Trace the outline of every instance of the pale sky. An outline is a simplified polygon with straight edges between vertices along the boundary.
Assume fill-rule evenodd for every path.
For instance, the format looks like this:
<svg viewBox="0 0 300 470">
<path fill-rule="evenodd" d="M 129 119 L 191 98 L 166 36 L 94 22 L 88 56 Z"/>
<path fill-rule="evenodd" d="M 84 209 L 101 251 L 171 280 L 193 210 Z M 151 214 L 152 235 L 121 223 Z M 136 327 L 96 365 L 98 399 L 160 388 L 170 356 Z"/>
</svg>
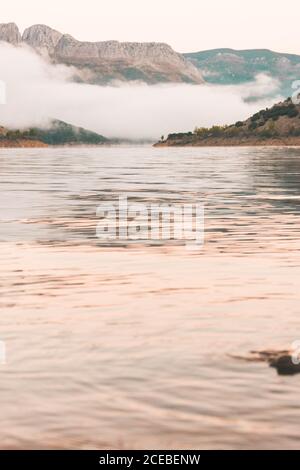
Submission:
<svg viewBox="0 0 300 470">
<path fill-rule="evenodd" d="M 82 1 L 70 0 L 10 0 L 2 3 L 0 11 L 0 22 L 16 22 L 21 30 L 33 24 L 44 23 L 63 32 L 68 33 L 81 40 L 98 41 L 115 39 L 122 41 L 152 41 L 167 42 L 178 52 L 187 52 L 224 47 L 240 49 L 255 48 L 268 48 L 276 51 L 300 54 L 300 4 L 299 0 L 286 0 L 282 2 L 267 0 L 206 0 L 86 0 Z"/>
</svg>

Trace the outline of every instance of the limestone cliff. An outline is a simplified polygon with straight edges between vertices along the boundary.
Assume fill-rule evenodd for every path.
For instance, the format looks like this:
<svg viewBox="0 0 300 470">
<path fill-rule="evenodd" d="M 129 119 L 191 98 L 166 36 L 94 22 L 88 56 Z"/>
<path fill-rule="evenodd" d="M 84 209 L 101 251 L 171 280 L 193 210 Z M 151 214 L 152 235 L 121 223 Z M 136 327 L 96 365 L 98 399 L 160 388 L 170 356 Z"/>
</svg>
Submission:
<svg viewBox="0 0 300 470">
<path fill-rule="evenodd" d="M 54 54 L 55 47 L 62 36 L 62 34 L 55 30 L 47 26 L 43 25 L 35 25 L 25 29 L 22 37 L 22 41 L 26 43 L 30 46 L 39 51 L 42 52 L 46 51 L 50 55 Z"/>
<path fill-rule="evenodd" d="M 87 71 L 87 76 L 91 76 L 88 72 L 92 72 L 93 80 L 97 83 L 106 82 L 112 79 L 119 80 L 141 80 L 149 83 L 166 82 L 180 82 L 203 83 L 202 75 L 195 67 L 180 54 L 176 53 L 169 45 L 162 43 L 149 43 L 127 42 L 121 43 L 117 41 L 93 42 L 82 42 L 78 41 L 69 35 L 63 35 L 59 40 L 53 52 L 53 58 L 56 62 L 68 64 L 76 66 L 80 68 L 82 72 L 81 76 L 84 77 L 84 71 Z"/>
<path fill-rule="evenodd" d="M 9 43 L 15 45 L 19 44 L 21 41 L 21 35 L 17 26 L 15 23 L 8 23 L 6 24 L 0 24 L 0 41 L 4 41 Z"/>
<path fill-rule="evenodd" d="M 177 53 L 168 44 L 152 42 L 148 43 L 108 41 L 98 42 L 85 42 L 79 41 L 67 34 L 63 34 L 45 25 L 38 24 L 28 28 L 24 31 L 22 39 L 16 24 L 1 24 L 0 29 L 0 40 L 16 45 L 22 42 L 28 45 L 41 54 L 48 57 L 52 62 L 75 66 L 74 79 L 82 82 L 96 84 L 106 84 L 115 81 L 142 81 L 150 84 L 175 82 L 196 83 L 203 83 L 201 72 L 188 60 L 181 54 Z"/>
</svg>

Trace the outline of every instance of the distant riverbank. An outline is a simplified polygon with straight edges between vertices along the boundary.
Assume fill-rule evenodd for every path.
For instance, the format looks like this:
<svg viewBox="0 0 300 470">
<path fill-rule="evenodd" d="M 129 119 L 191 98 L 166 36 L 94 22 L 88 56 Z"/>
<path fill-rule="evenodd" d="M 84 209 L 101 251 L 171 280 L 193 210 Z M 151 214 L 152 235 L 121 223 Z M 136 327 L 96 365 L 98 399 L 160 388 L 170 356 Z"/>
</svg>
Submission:
<svg viewBox="0 0 300 470">
<path fill-rule="evenodd" d="M 229 147 L 236 146 L 300 146 L 300 105 L 296 104 L 290 98 L 285 101 L 277 104 L 272 107 L 259 111 L 245 121 L 239 121 L 234 124 L 221 126 L 215 125 L 209 128 L 201 127 L 196 127 L 194 132 L 177 133 L 169 134 L 166 140 L 163 138 L 154 145 L 159 147 L 184 146 L 199 146 L 204 147 L 225 146 Z"/>
<path fill-rule="evenodd" d="M 57 120 L 52 120 L 47 127 L 22 129 L 9 129 L 4 127 L 0 127 L 0 147 L 22 148 L 58 146 L 91 145 L 100 145 L 113 143 L 112 141 L 97 133 Z"/>
<path fill-rule="evenodd" d="M 258 138 L 241 139 L 235 138 L 219 138 L 215 137 L 201 140 L 193 139 L 184 139 L 180 138 L 176 139 L 168 139 L 165 141 L 154 144 L 154 147 L 197 147 L 195 146 L 204 147 L 234 147 L 267 146 L 272 146 L 276 147 L 285 146 L 300 146 L 300 137 L 275 138 L 267 139 L 262 140 Z"/>
<path fill-rule="evenodd" d="M 2 139 L 4 140 L 0 140 L 0 148 L 45 148 L 50 147 L 46 143 L 36 140 L 20 139 L 16 140 Z"/>
</svg>

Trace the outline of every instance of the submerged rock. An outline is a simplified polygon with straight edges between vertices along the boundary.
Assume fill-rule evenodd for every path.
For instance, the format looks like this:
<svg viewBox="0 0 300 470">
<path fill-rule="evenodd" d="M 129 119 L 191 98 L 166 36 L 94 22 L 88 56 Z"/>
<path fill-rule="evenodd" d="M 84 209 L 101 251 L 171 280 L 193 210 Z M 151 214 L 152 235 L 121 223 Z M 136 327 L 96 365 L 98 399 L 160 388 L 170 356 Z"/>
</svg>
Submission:
<svg viewBox="0 0 300 470">
<path fill-rule="evenodd" d="M 269 361 L 270 366 L 276 369 L 279 375 L 294 375 L 298 373 L 300 373 L 300 364 L 294 363 L 292 355 L 288 354 L 287 355 L 283 355 L 273 360 Z"/>
<path fill-rule="evenodd" d="M 249 362 L 268 362 L 269 366 L 275 368 L 279 375 L 294 375 L 300 372 L 300 364 L 296 359 L 295 355 L 293 351 L 285 350 L 264 350 L 262 351 L 251 351 L 249 355 L 245 356 L 230 356 L 236 359 L 243 360 Z"/>
</svg>

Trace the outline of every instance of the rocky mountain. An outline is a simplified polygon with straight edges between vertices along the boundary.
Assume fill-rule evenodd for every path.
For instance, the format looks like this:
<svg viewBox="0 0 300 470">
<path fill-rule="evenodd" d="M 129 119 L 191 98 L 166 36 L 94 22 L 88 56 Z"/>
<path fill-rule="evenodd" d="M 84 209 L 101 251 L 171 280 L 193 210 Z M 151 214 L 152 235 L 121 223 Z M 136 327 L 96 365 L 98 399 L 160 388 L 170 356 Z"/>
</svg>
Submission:
<svg viewBox="0 0 300 470">
<path fill-rule="evenodd" d="M 158 146 L 236 146 L 243 145 L 247 146 L 260 145 L 300 145 L 300 105 L 294 103 L 290 98 L 285 101 L 277 104 L 271 108 L 262 110 L 244 121 L 239 121 L 229 126 L 214 126 L 210 128 L 197 128 L 192 132 L 174 134 L 170 134 L 167 139 L 161 141 L 156 144 Z"/>
<path fill-rule="evenodd" d="M 33 128 L 22 130 L 11 130 L 0 126 L 0 147 L 46 147 L 54 145 L 60 146 L 63 145 L 99 145 L 111 143 L 110 141 L 101 135 L 69 124 L 58 120 L 54 120 L 50 122 L 49 127 L 44 129 L 40 128 Z"/>
<path fill-rule="evenodd" d="M 286 97 L 291 96 L 291 84 L 300 77 L 300 56 L 291 54 L 277 53 L 266 49 L 255 50 L 216 49 L 212 50 L 181 54 L 176 52 L 167 44 L 154 42 L 148 43 L 110 41 L 94 42 L 79 41 L 69 35 L 55 30 L 45 25 L 34 25 L 26 29 L 22 37 L 16 24 L 0 24 L 0 41 L 6 41 L 14 45 L 25 43 L 44 56 L 48 57 L 52 62 L 73 66 L 73 77 L 75 81 L 94 84 L 106 84 L 117 81 L 141 81 L 149 84 L 162 83 L 192 83 L 199 84 L 205 82 L 213 84 L 228 85 L 242 84 L 253 81 L 259 73 L 267 74 L 272 78 L 278 80 L 279 86 L 277 92 Z M 276 93 L 272 89 L 271 96 Z"/>
<path fill-rule="evenodd" d="M 47 53 L 51 56 L 54 55 L 55 48 L 58 42 L 63 35 L 57 31 L 49 27 L 42 25 L 35 25 L 24 30 L 22 37 L 22 41 L 38 51 L 43 53 Z"/>
<path fill-rule="evenodd" d="M 148 83 L 169 82 L 178 82 L 203 83 L 202 74 L 190 63 L 166 44 L 160 43 L 121 43 L 117 41 L 110 41 L 94 43 L 78 41 L 71 36 L 67 35 L 63 35 L 59 40 L 52 55 L 55 62 L 76 66 L 80 71 L 78 78 L 84 81 L 88 80 L 94 83 L 107 83 L 113 80 L 129 81 L 136 80 L 140 80 Z"/>
<path fill-rule="evenodd" d="M 222 49 L 211 50 L 184 54 L 184 56 L 194 64 L 201 71 L 206 82 L 214 84 L 237 84 L 246 83 L 254 80 L 258 73 L 262 73 L 266 74 L 280 82 L 280 91 L 282 95 L 287 97 L 292 94 L 291 87 L 293 81 L 300 79 L 300 56 L 291 54 L 277 53 L 270 50 L 244 50 Z"/>
<path fill-rule="evenodd" d="M 76 67 L 74 74 L 74 80 L 95 84 L 106 84 L 116 80 L 125 81 L 139 80 L 150 84 L 168 82 L 204 83 L 201 72 L 189 61 L 180 54 L 174 51 L 169 45 L 162 43 L 148 43 L 108 41 L 100 42 L 81 42 L 67 34 L 63 34 L 45 25 L 35 25 L 26 29 L 21 37 L 16 25 L 0 25 L 0 39 L 16 45 L 22 41 L 30 46 L 40 53 L 48 56 L 55 63 L 70 65 Z"/>
<path fill-rule="evenodd" d="M 21 35 L 17 26 L 15 23 L 8 23 L 6 24 L 0 24 L 0 41 L 3 41 L 8 42 L 14 45 L 20 44 L 21 40 Z"/>
</svg>

